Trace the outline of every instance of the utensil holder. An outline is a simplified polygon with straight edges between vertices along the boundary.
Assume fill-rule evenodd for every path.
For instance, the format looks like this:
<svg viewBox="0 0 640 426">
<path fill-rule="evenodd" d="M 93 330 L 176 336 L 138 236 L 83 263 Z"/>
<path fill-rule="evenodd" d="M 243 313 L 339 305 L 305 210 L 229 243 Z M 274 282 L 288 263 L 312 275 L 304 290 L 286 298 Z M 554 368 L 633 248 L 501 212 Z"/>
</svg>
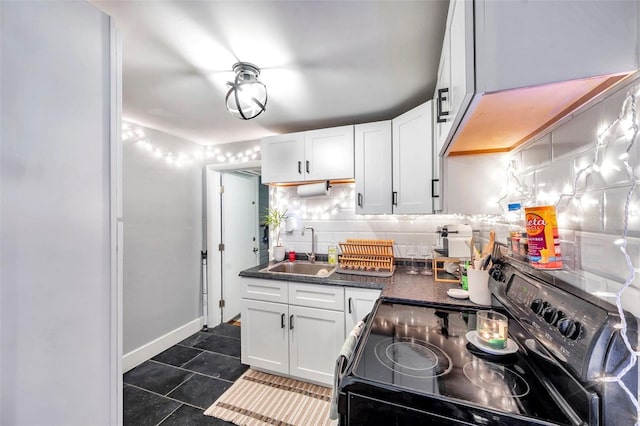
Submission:
<svg viewBox="0 0 640 426">
<path fill-rule="evenodd" d="M 482 305 L 491 305 L 491 294 L 488 285 L 489 274 L 487 270 L 482 270 L 469 268 L 467 271 L 468 286 L 469 298 L 471 302 Z"/>
</svg>

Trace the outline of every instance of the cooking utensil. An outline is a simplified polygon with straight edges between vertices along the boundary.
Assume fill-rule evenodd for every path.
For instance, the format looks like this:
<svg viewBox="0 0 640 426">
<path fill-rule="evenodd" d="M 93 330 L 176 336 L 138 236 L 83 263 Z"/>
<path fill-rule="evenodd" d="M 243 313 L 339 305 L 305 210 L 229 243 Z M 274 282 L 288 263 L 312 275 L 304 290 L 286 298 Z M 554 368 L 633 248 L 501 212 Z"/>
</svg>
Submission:
<svg viewBox="0 0 640 426">
<path fill-rule="evenodd" d="M 480 270 L 487 270 L 488 267 L 491 260 L 491 255 L 487 255 L 486 258 L 483 259 Z"/>
<path fill-rule="evenodd" d="M 496 231 L 492 230 L 490 232 L 489 239 L 488 243 L 483 247 L 482 256 L 483 257 L 492 253 L 495 243 L 495 232 Z"/>
</svg>

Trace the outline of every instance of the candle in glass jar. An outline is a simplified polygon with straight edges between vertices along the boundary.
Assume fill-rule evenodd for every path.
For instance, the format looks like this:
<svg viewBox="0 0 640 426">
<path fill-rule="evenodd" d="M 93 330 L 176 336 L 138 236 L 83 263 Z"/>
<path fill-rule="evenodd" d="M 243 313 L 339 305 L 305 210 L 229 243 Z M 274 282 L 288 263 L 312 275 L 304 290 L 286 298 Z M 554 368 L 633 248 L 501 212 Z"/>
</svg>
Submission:
<svg viewBox="0 0 640 426">
<path fill-rule="evenodd" d="M 489 347 L 495 349 L 505 349 L 508 337 L 508 321 L 505 315 L 492 311 L 481 311 L 477 313 L 477 334 L 480 340 Z"/>
</svg>

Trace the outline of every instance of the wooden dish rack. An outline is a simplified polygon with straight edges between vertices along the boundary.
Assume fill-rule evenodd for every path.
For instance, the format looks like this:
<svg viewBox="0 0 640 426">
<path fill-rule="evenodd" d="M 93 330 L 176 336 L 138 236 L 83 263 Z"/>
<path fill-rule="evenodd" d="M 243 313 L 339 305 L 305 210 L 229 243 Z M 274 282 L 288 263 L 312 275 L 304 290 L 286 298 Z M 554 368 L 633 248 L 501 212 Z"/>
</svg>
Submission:
<svg viewBox="0 0 640 426">
<path fill-rule="evenodd" d="M 339 272 L 367 275 L 390 276 L 394 270 L 394 263 L 393 240 L 346 239 L 348 241 L 339 243 L 342 254 L 339 258 Z"/>
</svg>

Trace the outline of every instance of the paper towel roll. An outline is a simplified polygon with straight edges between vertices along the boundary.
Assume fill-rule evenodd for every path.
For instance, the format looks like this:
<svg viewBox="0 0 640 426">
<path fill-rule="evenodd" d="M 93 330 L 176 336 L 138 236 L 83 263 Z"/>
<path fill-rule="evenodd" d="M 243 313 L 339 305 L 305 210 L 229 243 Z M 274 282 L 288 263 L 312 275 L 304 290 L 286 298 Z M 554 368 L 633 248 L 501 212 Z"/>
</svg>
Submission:
<svg viewBox="0 0 640 426">
<path fill-rule="evenodd" d="M 330 184 L 329 180 L 324 182 L 302 185 L 297 186 L 297 196 L 300 197 L 329 196 L 330 192 Z"/>
</svg>

